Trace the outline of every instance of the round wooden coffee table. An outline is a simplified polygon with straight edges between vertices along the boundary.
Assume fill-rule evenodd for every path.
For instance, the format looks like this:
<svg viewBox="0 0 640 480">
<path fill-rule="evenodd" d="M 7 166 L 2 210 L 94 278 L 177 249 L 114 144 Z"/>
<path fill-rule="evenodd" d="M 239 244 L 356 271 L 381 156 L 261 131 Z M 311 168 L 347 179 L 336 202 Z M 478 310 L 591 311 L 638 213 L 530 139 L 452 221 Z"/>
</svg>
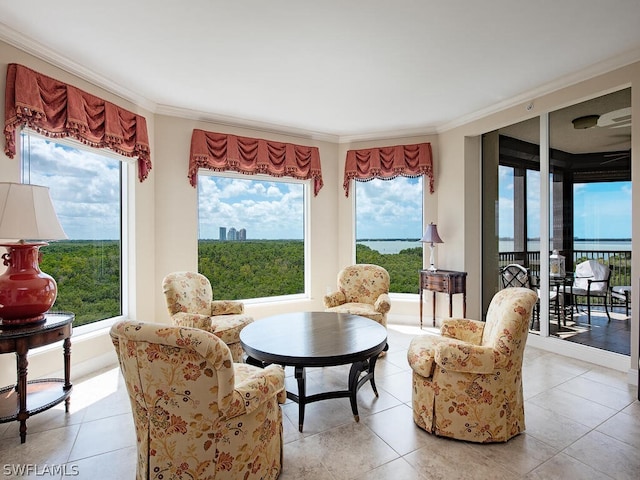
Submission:
<svg viewBox="0 0 640 480">
<path fill-rule="evenodd" d="M 329 312 L 299 312 L 278 315 L 257 320 L 243 328 L 240 334 L 241 344 L 248 356 L 247 362 L 258 365 L 275 364 L 293 367 L 298 386 L 298 394 L 287 391 L 287 397 L 299 404 L 299 430 L 302 431 L 306 404 L 321 400 L 344 397 L 349 397 L 355 421 L 359 421 L 356 397 L 358 389 L 369 380 L 374 392 L 378 396 L 374 375 L 376 361 L 380 353 L 387 349 L 387 333 L 386 328 L 374 321 L 361 316 Z M 305 367 L 324 367 L 341 365 L 352 363 L 349 375 L 347 390 L 332 391 L 306 396 L 306 388 Z"/>
</svg>

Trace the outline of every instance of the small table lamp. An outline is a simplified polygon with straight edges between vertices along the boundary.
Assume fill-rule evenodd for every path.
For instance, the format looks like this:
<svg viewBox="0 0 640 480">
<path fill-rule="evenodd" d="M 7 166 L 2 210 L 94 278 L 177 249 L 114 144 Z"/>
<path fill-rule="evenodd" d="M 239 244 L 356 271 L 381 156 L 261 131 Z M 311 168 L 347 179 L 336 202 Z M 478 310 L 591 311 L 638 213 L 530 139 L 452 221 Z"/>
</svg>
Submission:
<svg viewBox="0 0 640 480">
<path fill-rule="evenodd" d="M 428 270 L 432 271 L 436 271 L 437 269 L 434 264 L 434 244 L 437 243 L 443 243 L 443 242 L 438 233 L 436 224 L 430 223 L 427 227 L 424 235 L 421 239 L 421 242 L 430 244 L 430 265 Z"/>
<path fill-rule="evenodd" d="M 7 269 L 0 277 L 0 326 L 25 326 L 39 323 L 45 319 L 44 313 L 48 311 L 55 301 L 57 294 L 57 285 L 54 279 L 39 269 L 39 247 L 47 245 L 46 240 L 59 240 L 67 237 L 56 215 L 47 187 L 26 184 L 2 182 L 0 186 L 0 244 L 9 251 L 1 256 Z"/>
</svg>

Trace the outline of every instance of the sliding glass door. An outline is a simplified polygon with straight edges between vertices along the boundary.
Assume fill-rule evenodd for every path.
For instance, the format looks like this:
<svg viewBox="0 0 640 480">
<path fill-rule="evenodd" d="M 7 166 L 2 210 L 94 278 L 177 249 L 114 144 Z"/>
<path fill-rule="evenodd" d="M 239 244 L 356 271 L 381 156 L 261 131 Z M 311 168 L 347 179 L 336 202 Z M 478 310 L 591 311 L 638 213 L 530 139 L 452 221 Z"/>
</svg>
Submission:
<svg viewBox="0 0 640 480">
<path fill-rule="evenodd" d="M 629 355 L 630 345 L 630 305 L 625 300 L 630 298 L 631 230 L 630 89 L 624 89 L 488 133 L 483 136 L 483 296 L 484 312 L 496 291 L 503 287 L 500 270 L 508 264 L 518 264 L 528 272 L 528 285 L 539 292 L 540 303 L 530 331 Z M 586 261 L 597 270 L 608 272 L 605 280 L 592 283 L 590 289 L 604 291 L 584 296 L 579 288 L 588 282 L 575 272 L 576 266 Z"/>
</svg>

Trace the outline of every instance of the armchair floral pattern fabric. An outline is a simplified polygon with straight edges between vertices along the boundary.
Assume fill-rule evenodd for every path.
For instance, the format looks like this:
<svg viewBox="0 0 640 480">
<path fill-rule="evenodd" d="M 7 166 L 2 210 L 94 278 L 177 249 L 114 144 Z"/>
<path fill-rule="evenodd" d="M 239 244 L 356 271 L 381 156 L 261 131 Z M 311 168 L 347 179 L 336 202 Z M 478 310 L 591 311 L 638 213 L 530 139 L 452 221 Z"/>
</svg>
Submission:
<svg viewBox="0 0 640 480">
<path fill-rule="evenodd" d="M 426 431 L 437 435 L 475 442 L 504 442 L 525 430 L 525 423 L 521 368 L 531 315 L 538 298 L 536 292 L 526 288 L 516 287 L 501 290 L 493 297 L 484 322 L 468 319 L 444 319 L 440 335 L 422 335 L 412 340 L 407 353 L 408 362 L 413 371 L 412 390 L 413 415 L 415 423 Z"/>
<path fill-rule="evenodd" d="M 387 323 L 387 314 L 391 307 L 389 294 L 390 279 L 388 272 L 382 267 L 370 264 L 358 264 L 347 267 L 339 272 L 337 279 L 337 291 L 324 296 L 325 311 L 354 314 L 366 317 L 376 321 L 386 327 Z"/>
<path fill-rule="evenodd" d="M 206 276 L 193 272 L 175 272 L 166 276 L 163 281 L 163 290 L 169 314 L 174 325 L 179 326 L 198 328 L 211 332 L 223 340 L 229 346 L 234 362 L 241 362 L 244 353 L 240 343 L 239 335 L 242 328 L 253 321 L 251 316 L 244 314 L 244 306 L 242 302 L 225 300 L 214 300 L 211 284 Z"/>
<path fill-rule="evenodd" d="M 282 464 L 282 413 L 279 403 L 285 402 L 284 371 L 280 366 L 271 365 L 263 369 L 245 364 L 233 363 L 229 348 L 216 335 L 198 329 L 129 321 L 114 324 L 110 332 L 127 388 L 132 408 L 137 439 L 137 480 L 150 479 L 264 479 L 278 479 Z"/>
</svg>

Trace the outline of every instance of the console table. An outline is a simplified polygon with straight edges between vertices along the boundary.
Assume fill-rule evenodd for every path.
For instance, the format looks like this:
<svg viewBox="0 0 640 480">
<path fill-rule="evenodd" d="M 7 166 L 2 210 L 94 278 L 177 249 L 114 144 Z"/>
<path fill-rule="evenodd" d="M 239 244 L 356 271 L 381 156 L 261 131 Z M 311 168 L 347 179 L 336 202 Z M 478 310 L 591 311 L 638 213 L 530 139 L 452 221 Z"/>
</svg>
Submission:
<svg viewBox="0 0 640 480">
<path fill-rule="evenodd" d="M 425 269 L 420 271 L 420 328 L 422 328 L 423 320 L 423 290 L 429 290 L 433 292 L 433 326 L 436 327 L 436 293 L 447 293 L 449 296 L 449 317 L 452 317 L 452 295 L 460 293 L 463 295 L 463 317 L 466 317 L 466 272 L 462 272 L 446 270 L 436 270 L 434 271 Z"/>
<path fill-rule="evenodd" d="M 68 412 L 72 386 L 70 382 L 70 340 L 74 315 L 67 313 L 49 313 L 42 324 L 21 327 L 17 326 L 3 326 L 0 322 L 0 353 L 15 353 L 17 366 L 17 384 L 0 389 L 0 423 L 16 420 L 20 422 L 20 430 L 21 444 L 26 441 L 26 420 L 31 416 L 46 410 L 65 400 L 65 411 Z M 27 354 L 30 349 L 51 344 L 63 340 L 64 379 L 54 378 L 27 380 L 27 369 L 28 365 Z"/>
</svg>

